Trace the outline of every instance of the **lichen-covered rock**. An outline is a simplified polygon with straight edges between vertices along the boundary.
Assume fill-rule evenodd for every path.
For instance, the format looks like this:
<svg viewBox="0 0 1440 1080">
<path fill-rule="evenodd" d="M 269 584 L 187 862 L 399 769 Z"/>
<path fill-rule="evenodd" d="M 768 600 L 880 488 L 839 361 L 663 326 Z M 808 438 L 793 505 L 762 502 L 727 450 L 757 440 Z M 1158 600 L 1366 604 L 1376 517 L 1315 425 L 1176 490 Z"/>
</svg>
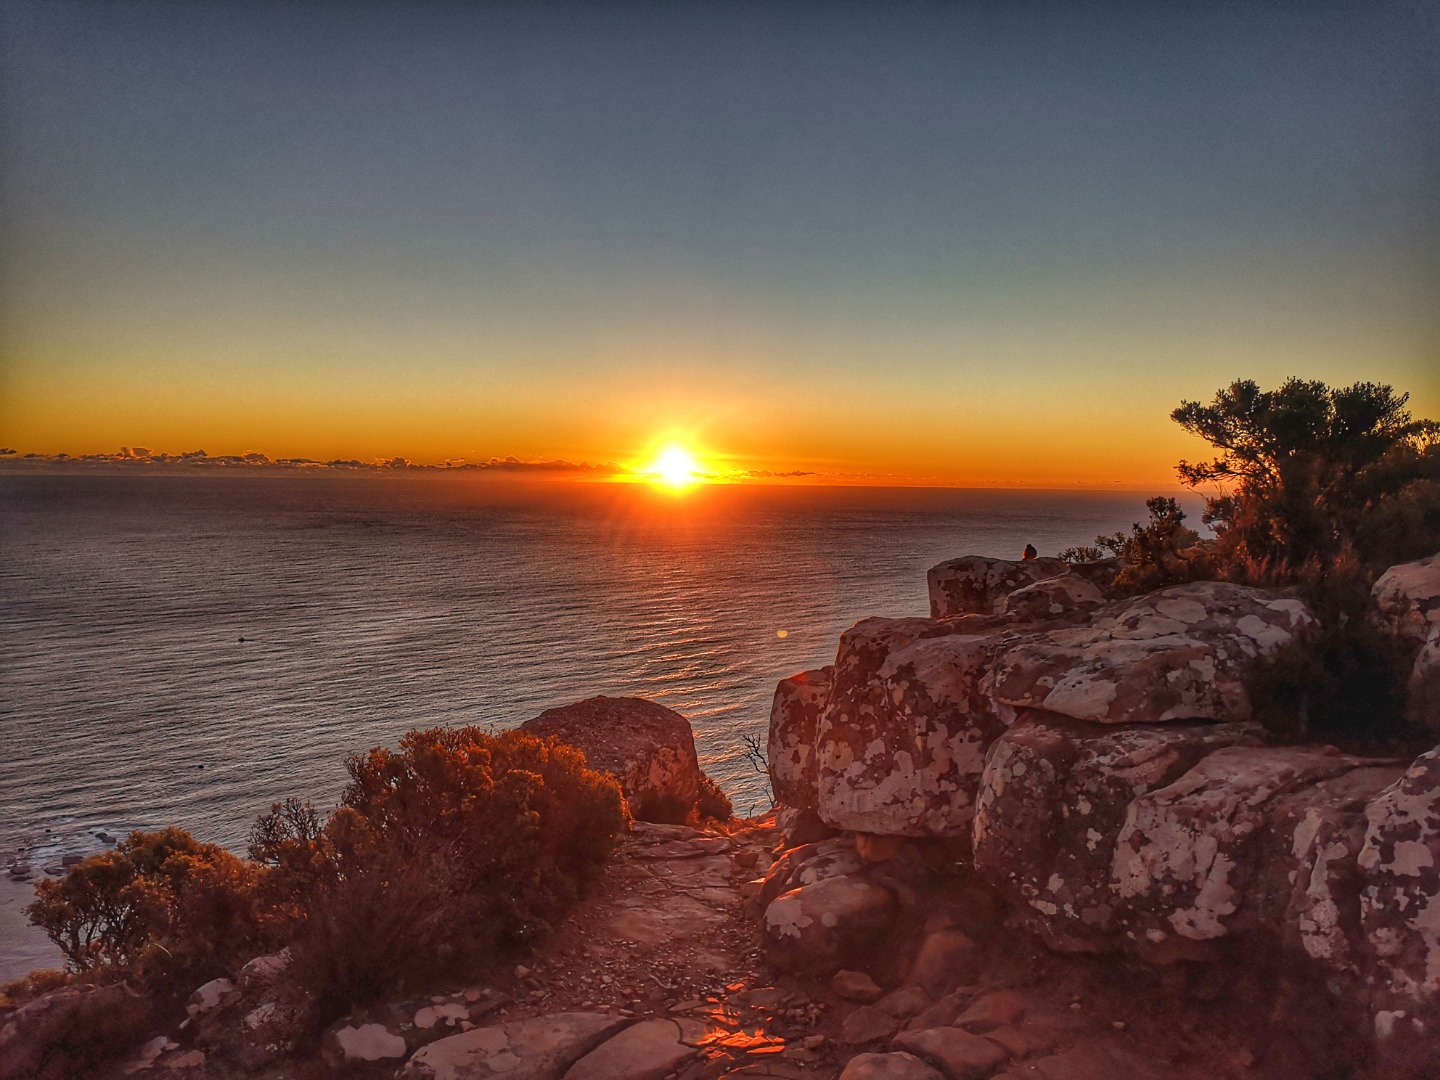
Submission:
<svg viewBox="0 0 1440 1080">
<path fill-rule="evenodd" d="M 555 737 L 583 751 L 590 768 L 612 774 L 621 785 L 632 815 L 642 821 L 682 823 L 693 814 L 700 786 L 700 772 L 690 722 L 678 713 L 645 699 L 599 697 L 547 711 L 523 724 L 522 729 L 535 735 Z"/>
<path fill-rule="evenodd" d="M 1216 582 L 1201 582 L 1167 588 L 1100 608 L 1086 625 L 1045 630 L 1007 648 L 997 661 L 992 693 L 999 702 L 1015 707 L 1031 707 L 1100 723 L 1146 723 L 1190 719 L 1245 721 L 1251 718 L 1251 704 L 1243 679 L 1255 660 L 1309 632 L 1317 624 L 1302 601 L 1257 589 Z"/>
<path fill-rule="evenodd" d="M 1010 593 L 1035 582 L 1067 573 L 1070 567 L 1062 560 L 1051 558 L 1017 561 L 977 556 L 967 556 L 939 564 L 928 571 L 927 580 L 932 617 L 937 619 L 966 614 L 999 614 Z"/>
<path fill-rule="evenodd" d="M 1066 573 L 1055 577 L 1047 578 L 1021 588 L 1005 597 L 1000 612 L 1011 617 L 1025 619 L 1064 619 L 1096 610 L 1105 604 L 1107 598 L 1096 585 L 1075 574 Z"/>
<path fill-rule="evenodd" d="M 776 812 L 775 819 L 776 831 L 782 835 L 785 844 L 793 847 L 816 842 L 833 837 L 837 831 L 824 822 L 815 809 L 782 806 Z"/>
<path fill-rule="evenodd" d="M 764 882 L 758 895 L 758 903 L 762 910 L 783 893 L 829 878 L 859 872 L 864 866 L 864 861 L 858 853 L 853 842 L 847 838 L 834 838 L 829 840 L 803 845 L 785 852 L 771 866 L 765 875 Z"/>
<path fill-rule="evenodd" d="M 984 684 L 997 653 L 1013 640 L 1019 630 L 1005 619 L 973 617 L 942 622 L 924 619 L 868 619 L 842 635 L 829 701 L 820 719 L 818 739 L 819 814 L 831 826 L 879 835 L 958 836 L 969 833 L 974 797 L 988 747 L 1013 717 L 1011 710 L 993 705 Z"/>
<path fill-rule="evenodd" d="M 1270 808 L 1253 857 L 1256 873 L 1244 891 L 1241 907 L 1232 926 L 1237 933 L 1259 930 L 1288 949 L 1301 952 L 1332 971 L 1352 977 L 1359 976 L 1364 949 L 1360 923 L 1361 876 L 1356 863 L 1366 834 L 1366 806 L 1404 772 L 1404 766 L 1395 762 L 1361 766 L 1280 797 Z"/>
<path fill-rule="evenodd" d="M 1265 825 L 1268 805 L 1280 797 L 1363 764 L 1328 747 L 1231 747 L 1215 750 L 1172 784 L 1133 799 L 1116 841 L 1112 869 L 1117 902 L 1129 934 L 1143 952 L 1146 943 L 1170 949 L 1188 942 L 1205 942 L 1228 934 L 1256 872 L 1256 836 Z"/>
<path fill-rule="evenodd" d="M 773 699 L 767 745 L 768 770 L 775 801 L 779 806 L 813 810 L 817 806 L 816 745 L 817 725 L 829 694 L 834 667 L 827 667 L 806 671 L 779 682 Z"/>
<path fill-rule="evenodd" d="M 602 1013 L 569 1012 L 531 1018 L 480 1028 L 438 1040 L 416 1051 L 398 1075 L 401 1080 L 485 1080 L 492 1077 L 504 1077 L 508 1080 L 554 1080 L 602 1042 L 631 1022 L 627 1019 Z"/>
<path fill-rule="evenodd" d="M 1381 1033 L 1393 1037 L 1397 1027 L 1412 1029 L 1418 1019 L 1432 1039 L 1440 1018 L 1440 751 L 1439 747 L 1419 757 L 1397 781 L 1380 793 L 1366 808 L 1367 831 L 1357 862 L 1363 877 L 1361 893 L 1361 920 L 1375 970 L 1377 1022 L 1387 1029 Z"/>
<path fill-rule="evenodd" d="M 1406 716 L 1410 721 L 1440 728 L 1440 553 L 1421 560 L 1392 567 L 1375 582 L 1372 592 L 1376 621 L 1400 643 L 1408 658 L 1412 657 L 1406 696 Z"/>
<path fill-rule="evenodd" d="M 979 790 L 974 823 L 974 865 L 978 872 L 1030 918 L 1024 920 L 1053 947 L 1067 952 L 1106 948 L 1114 931 L 1115 898 L 1111 875 L 1116 840 L 1133 798 L 1174 782 L 1213 750 L 1238 744 L 1258 745 L 1260 729 L 1252 724 L 1097 726 L 1057 716 L 1029 713 L 998 739 L 988 758 Z"/>
<path fill-rule="evenodd" d="M 857 875 L 840 875 L 806 885 L 779 896 L 765 908 L 762 927 L 770 962 L 785 971 L 825 978 L 845 966 L 860 966 L 868 948 L 890 931 L 895 909 L 894 896 L 886 889 Z"/>
</svg>

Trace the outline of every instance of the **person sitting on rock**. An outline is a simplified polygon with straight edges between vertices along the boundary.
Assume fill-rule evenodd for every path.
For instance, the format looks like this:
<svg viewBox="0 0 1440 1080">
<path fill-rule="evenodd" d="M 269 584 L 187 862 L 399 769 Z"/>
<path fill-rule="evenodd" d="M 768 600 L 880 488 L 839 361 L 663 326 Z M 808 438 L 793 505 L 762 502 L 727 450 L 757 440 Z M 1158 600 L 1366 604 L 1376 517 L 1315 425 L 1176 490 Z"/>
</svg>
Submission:
<svg viewBox="0 0 1440 1080">
<path fill-rule="evenodd" d="M 1024 549 L 1023 556 L 1023 561 L 1031 561 L 1036 560 L 1038 556 L 1038 552 L 1034 545 L 1027 543 Z"/>
</svg>

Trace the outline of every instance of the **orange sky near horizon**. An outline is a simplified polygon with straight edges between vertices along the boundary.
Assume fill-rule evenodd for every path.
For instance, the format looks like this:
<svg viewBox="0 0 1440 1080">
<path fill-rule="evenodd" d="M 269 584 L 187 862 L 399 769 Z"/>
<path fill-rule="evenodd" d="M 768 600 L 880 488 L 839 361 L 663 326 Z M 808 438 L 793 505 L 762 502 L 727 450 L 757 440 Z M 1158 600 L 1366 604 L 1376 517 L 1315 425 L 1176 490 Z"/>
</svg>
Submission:
<svg viewBox="0 0 1440 1080">
<path fill-rule="evenodd" d="M 0 446 L 42 455 L 112 453 L 123 447 L 313 459 L 562 460 L 639 466 L 665 438 L 686 443 L 728 469 L 815 473 L 804 482 L 1173 490 L 1175 462 L 1208 453 L 1168 419 L 1181 400 L 1208 400 L 1232 379 L 1378 381 L 1410 393 L 1416 417 L 1440 418 L 1440 212 L 1433 196 L 1437 94 L 1428 18 L 1402 2 L 1310 11 L 1263 3 L 1213 11 L 1072 7 L 678 5 L 664 10 L 375 3 L 350 12 L 247 4 L 161 9 L 16 1 L 0 9 L 0 125 L 6 241 L 0 253 Z"/>
</svg>

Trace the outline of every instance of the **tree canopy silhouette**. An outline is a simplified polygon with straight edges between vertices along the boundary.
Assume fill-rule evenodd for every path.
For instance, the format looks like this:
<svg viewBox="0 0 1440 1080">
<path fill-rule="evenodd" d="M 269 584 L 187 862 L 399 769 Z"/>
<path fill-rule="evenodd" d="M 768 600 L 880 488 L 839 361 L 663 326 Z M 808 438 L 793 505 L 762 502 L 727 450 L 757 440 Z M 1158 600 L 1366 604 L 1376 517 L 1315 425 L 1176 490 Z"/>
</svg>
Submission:
<svg viewBox="0 0 1440 1080">
<path fill-rule="evenodd" d="M 1331 388 L 1322 382 L 1289 378 L 1277 390 L 1263 390 L 1252 380 L 1239 380 L 1218 392 L 1209 404 L 1184 400 L 1171 418 L 1221 452 L 1211 460 L 1178 463 L 1179 478 L 1191 488 L 1215 481 L 1222 489 L 1207 501 L 1203 520 L 1215 530 L 1230 575 L 1260 581 L 1312 579 L 1349 560 L 1368 568 L 1429 554 L 1440 548 L 1440 423 L 1413 419 L 1406 406 L 1410 397 L 1386 385 L 1360 381 L 1346 388 Z"/>
</svg>

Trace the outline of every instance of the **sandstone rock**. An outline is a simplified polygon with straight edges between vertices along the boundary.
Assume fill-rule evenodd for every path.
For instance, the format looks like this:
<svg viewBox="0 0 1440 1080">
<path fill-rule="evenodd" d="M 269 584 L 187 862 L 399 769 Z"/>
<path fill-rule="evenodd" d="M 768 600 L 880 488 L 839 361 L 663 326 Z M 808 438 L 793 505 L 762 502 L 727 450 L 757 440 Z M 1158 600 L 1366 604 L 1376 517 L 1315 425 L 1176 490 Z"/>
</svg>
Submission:
<svg viewBox="0 0 1440 1080">
<path fill-rule="evenodd" d="M 996 1043 L 958 1027 L 943 1027 L 921 1031 L 905 1032 L 895 1038 L 894 1046 L 940 1064 L 948 1076 L 956 1080 L 975 1080 L 988 1075 L 1010 1057 L 1008 1051 Z"/>
<path fill-rule="evenodd" d="M 1254 837 L 1265 823 L 1266 805 L 1275 798 L 1355 768 L 1361 762 L 1325 747 L 1258 748 L 1235 746 L 1214 751 L 1173 784 L 1134 799 L 1116 841 L 1112 869 L 1116 897 L 1137 944 L 1164 945 L 1173 934 L 1194 943 L 1225 936 L 1254 872 Z"/>
<path fill-rule="evenodd" d="M 1026 1062 L 1020 1075 L 1029 1080 L 1115 1080 L 1122 1077 L 1126 1080 L 1170 1080 L 1175 1074 L 1170 1067 L 1151 1062 L 1110 1042 L 1089 1041 L 1054 1055 Z"/>
<path fill-rule="evenodd" d="M 1361 874 L 1356 864 L 1366 833 L 1365 807 L 1405 772 L 1402 764 L 1364 765 L 1279 798 L 1268 811 L 1254 858 L 1257 872 L 1246 888 L 1233 926 L 1238 933 L 1261 929 L 1271 938 L 1336 972 L 1359 977 L 1364 949 L 1360 923 Z"/>
<path fill-rule="evenodd" d="M 1392 1016 L 1383 1026 L 1388 1037 L 1429 1032 L 1430 1040 L 1440 1020 L 1440 749 L 1421 755 L 1402 777 L 1378 795 L 1366 808 L 1367 830 L 1357 863 L 1362 875 L 1361 920 L 1376 975 L 1375 1009 Z"/>
<path fill-rule="evenodd" d="M 519 1020 L 476 1029 L 435 1041 L 416 1052 L 397 1075 L 403 1080 L 478 1080 L 502 1076 L 509 1080 L 553 1080 L 631 1021 L 606 1014 L 570 1012 Z"/>
<path fill-rule="evenodd" d="M 815 748 L 818 722 L 828 697 L 834 668 L 828 667 L 806 671 L 779 682 L 776 689 L 771 711 L 767 750 L 768 768 L 775 803 L 783 807 L 814 810 L 817 804 Z"/>
<path fill-rule="evenodd" d="M 695 1046 L 685 1043 L 679 1022 L 667 1019 L 641 1021 L 611 1037 L 578 1061 L 565 1072 L 562 1080 L 662 1080 L 695 1054 Z"/>
<path fill-rule="evenodd" d="M 857 624 L 842 636 L 829 700 L 820 720 L 818 739 L 818 807 L 821 817 L 834 827 L 875 834 L 922 836 L 962 836 L 969 832 L 974 796 L 988 747 L 1013 718 L 1013 710 L 995 705 L 983 684 L 997 656 L 1016 636 L 1015 625 L 1003 619 L 972 617 L 945 622 L 921 619 L 868 619 Z"/>
<path fill-rule="evenodd" d="M 818 842 L 835 836 L 837 831 L 825 823 L 814 809 L 806 808 L 782 807 L 776 812 L 776 827 L 788 846 L 799 846 Z M 811 797 L 813 801 L 817 794 L 812 785 Z"/>
<path fill-rule="evenodd" d="M 915 1016 L 930 1005 L 930 996 L 922 987 L 907 984 L 898 988 L 876 1002 L 876 1007 L 901 1020 Z"/>
<path fill-rule="evenodd" d="M 830 980 L 831 990 L 838 996 L 846 1000 L 866 1004 L 874 1003 L 882 997 L 885 991 L 865 972 L 842 970 L 835 973 Z"/>
<path fill-rule="evenodd" d="M 763 920 L 764 939 L 772 963 L 785 970 L 818 976 L 827 975 L 864 955 L 866 949 L 890 930 L 896 904 L 888 890 L 856 876 L 846 875 L 828 878 L 783 894 L 766 907 Z"/>
<path fill-rule="evenodd" d="M 213 1010 L 219 1006 L 224 998 L 235 991 L 234 983 L 229 979 L 219 978 L 206 983 L 192 993 L 186 1007 L 188 1015 L 192 1018 L 202 1015 Z"/>
<path fill-rule="evenodd" d="M 265 988 L 273 985 L 290 965 L 292 960 L 291 951 L 287 948 L 276 953 L 255 957 L 244 965 L 239 972 L 239 981 L 241 986 L 248 990 Z"/>
<path fill-rule="evenodd" d="M 344 1025 L 333 1032 L 334 1041 L 343 1061 L 347 1063 L 403 1059 L 407 1053 L 407 1046 L 404 1038 L 389 1031 L 384 1025 L 377 1023 L 357 1025 Z"/>
<path fill-rule="evenodd" d="M 903 837 L 879 835 L 867 833 L 857 833 L 854 837 L 857 855 L 866 863 L 877 863 L 891 861 L 899 856 L 903 848 Z"/>
<path fill-rule="evenodd" d="M 1031 707 L 1099 723 L 1146 723 L 1190 719 L 1247 721 L 1252 709 L 1243 679 L 1254 660 L 1308 633 L 1317 623 L 1301 601 L 1257 589 L 1216 582 L 1200 582 L 1166 588 L 1101 608 L 1087 625 L 1042 631 L 1008 649 L 997 659 L 993 695 L 999 702 L 1016 707 Z"/>
<path fill-rule="evenodd" d="M 898 1028 L 898 1021 L 893 1016 L 872 1006 L 864 1005 L 852 1011 L 841 1023 L 840 1040 L 852 1046 L 889 1038 L 895 1034 Z"/>
<path fill-rule="evenodd" d="M 1410 721 L 1440 728 L 1440 553 L 1421 560 L 1392 567 L 1375 582 L 1372 592 L 1376 621 L 1399 641 L 1412 660 L 1406 695 L 1406 716 Z"/>
<path fill-rule="evenodd" d="M 852 842 L 844 838 L 835 839 L 807 845 L 785 852 L 769 869 L 759 896 L 759 903 L 762 910 L 782 894 L 827 878 L 855 873 L 863 868 L 864 863 L 856 851 Z"/>
<path fill-rule="evenodd" d="M 1106 947 L 1114 930 L 1115 899 L 1111 878 L 1115 842 L 1133 798 L 1174 782 L 1212 751 L 1229 745 L 1258 745 L 1261 729 L 1252 725 L 1163 725 L 1101 726 L 1039 713 L 1026 715 L 996 741 L 987 760 L 977 799 L 974 827 L 974 867 L 1027 918 L 1021 920 L 1061 951 L 1090 951 Z"/>
<path fill-rule="evenodd" d="M 678 713 L 640 698 L 610 698 L 601 696 L 547 711 L 521 725 L 525 731 L 542 736 L 552 736 L 583 751 L 591 768 L 612 774 L 619 781 L 633 816 L 644 821 L 683 822 L 693 813 L 699 789 L 699 769 L 690 722 Z"/>
<path fill-rule="evenodd" d="M 1106 597 L 1099 587 L 1076 574 L 1067 573 L 1032 583 L 1009 594 L 1001 604 L 1001 613 L 1016 618 L 1028 620 L 1069 618 L 1096 610 L 1105 604 Z"/>
<path fill-rule="evenodd" d="M 954 1026 L 970 1029 L 977 1032 L 984 1032 L 1006 1025 L 1013 1024 L 1023 1018 L 1031 1007 L 1031 1001 L 1023 994 L 1014 990 L 1000 990 L 982 996 L 976 999 L 959 1014 L 954 1021 Z"/>
<path fill-rule="evenodd" d="M 99 988 L 64 987 L 33 999 L 4 1017 L 0 1032 L 0 1080 L 37 1076 L 90 1076 L 101 1061 L 119 1055 L 141 1041 L 153 1017 L 153 1004 L 122 982 Z"/>
<path fill-rule="evenodd" d="M 976 943 L 960 930 L 953 927 L 941 927 L 926 934 L 910 966 L 907 980 L 933 993 L 954 986 L 971 973 L 969 962 L 977 950 Z"/>
<path fill-rule="evenodd" d="M 999 614 L 1010 594 L 1032 583 L 1067 573 L 1070 567 L 1060 559 L 1049 558 L 1021 561 L 997 559 L 980 556 L 967 556 L 939 564 L 928 571 L 927 580 L 932 618 L 940 619 L 965 614 Z"/>
<path fill-rule="evenodd" d="M 855 1056 L 846 1065 L 838 1080 L 947 1080 L 942 1074 L 911 1054 L 897 1052 L 884 1054 L 870 1053 Z"/>
</svg>

